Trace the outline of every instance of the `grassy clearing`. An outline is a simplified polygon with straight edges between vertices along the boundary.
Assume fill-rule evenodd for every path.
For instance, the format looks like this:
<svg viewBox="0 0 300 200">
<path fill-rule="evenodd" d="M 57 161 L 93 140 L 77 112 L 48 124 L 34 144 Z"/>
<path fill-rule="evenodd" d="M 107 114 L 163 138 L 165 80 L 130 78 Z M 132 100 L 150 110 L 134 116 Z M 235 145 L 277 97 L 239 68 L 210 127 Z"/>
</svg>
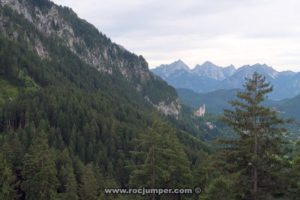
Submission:
<svg viewBox="0 0 300 200">
<path fill-rule="evenodd" d="M 33 91 L 38 89 L 39 88 L 38 86 L 31 78 L 20 73 L 18 79 L 10 78 L 7 77 L 3 75 L 0 75 L 0 105 L 3 105 L 6 101 L 10 101 L 16 98 L 20 93 L 22 90 L 22 92 L 27 91 Z"/>
<path fill-rule="evenodd" d="M 0 105 L 4 104 L 5 101 L 11 100 L 17 97 L 19 93 L 19 87 L 16 85 L 12 83 L 4 77 L 2 76 L 0 76 Z"/>
</svg>

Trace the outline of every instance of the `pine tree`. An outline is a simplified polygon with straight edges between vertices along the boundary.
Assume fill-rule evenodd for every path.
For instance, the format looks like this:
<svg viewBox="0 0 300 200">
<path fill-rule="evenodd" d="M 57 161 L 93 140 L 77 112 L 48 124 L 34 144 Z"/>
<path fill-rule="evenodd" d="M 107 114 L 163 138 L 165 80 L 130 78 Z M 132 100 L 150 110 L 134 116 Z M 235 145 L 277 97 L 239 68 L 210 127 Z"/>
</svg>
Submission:
<svg viewBox="0 0 300 200">
<path fill-rule="evenodd" d="M 95 174 L 93 170 L 93 165 L 91 164 L 87 164 L 89 165 L 85 166 L 82 172 L 82 174 L 80 178 L 79 191 L 79 196 L 81 200 L 97 200 L 97 196 L 98 190 L 97 192 L 98 187 L 96 178 Z"/>
<path fill-rule="evenodd" d="M 224 113 L 223 121 L 233 129 L 237 134 L 237 138 L 232 140 L 225 141 L 225 149 L 224 149 L 227 168 L 230 173 L 238 173 L 242 176 L 238 185 L 243 188 L 246 199 L 263 199 L 268 195 L 277 190 L 279 186 L 278 182 L 277 171 L 280 167 L 282 156 L 282 136 L 285 130 L 280 126 L 287 122 L 278 117 L 276 110 L 262 105 L 262 102 L 266 99 L 266 95 L 272 91 L 272 86 L 266 82 L 266 78 L 261 75 L 254 73 L 251 78 L 247 78 L 244 87 L 244 91 L 238 92 L 237 96 L 239 99 L 231 102 L 231 105 L 236 109 L 232 110 L 225 110 Z"/>
<path fill-rule="evenodd" d="M 77 184 L 71 159 L 69 153 L 67 149 L 64 149 L 59 155 L 57 159 L 58 175 L 59 184 L 58 191 L 62 200 L 76 200 L 78 199 L 77 192 Z"/>
<path fill-rule="evenodd" d="M 140 147 L 142 152 L 138 153 L 139 152 L 133 152 L 140 156 L 145 157 L 143 163 L 138 166 L 138 168 L 133 171 L 131 178 L 131 185 L 137 185 L 151 188 L 155 188 L 160 186 L 166 180 L 168 175 L 166 163 L 165 162 L 161 162 L 166 151 L 162 148 L 163 146 L 162 142 L 160 135 L 156 131 L 151 128 L 149 128 L 144 136 L 142 137 Z"/>
<path fill-rule="evenodd" d="M 236 191 L 234 191 L 235 187 L 235 181 L 234 183 L 235 177 L 233 176 L 219 176 L 211 181 L 210 183 L 207 187 L 204 193 L 200 195 L 200 200 L 233 200 L 235 197 Z"/>
<path fill-rule="evenodd" d="M 138 157 L 142 157 L 142 162 L 137 164 L 136 169 L 132 173 L 130 177 L 130 185 L 148 188 L 183 188 L 187 186 L 191 181 L 191 172 L 189 168 L 189 164 L 184 151 L 175 134 L 166 124 L 156 121 L 145 133 L 139 141 L 140 144 L 138 149 L 133 153 Z M 155 195 L 152 195 L 152 198 L 155 198 Z"/>
<path fill-rule="evenodd" d="M 13 183 L 15 179 L 12 171 L 6 160 L 1 152 L 0 153 L 0 199 L 3 200 L 9 200 L 14 198 L 15 194 L 13 186 L 14 185 Z"/>
<path fill-rule="evenodd" d="M 290 198 L 293 200 L 299 200 L 300 198 L 300 156 L 296 156 L 298 157 L 295 157 L 292 164 L 292 168 L 290 178 L 290 188 L 289 186 Z"/>
<path fill-rule="evenodd" d="M 213 157 L 203 153 L 201 153 L 199 157 L 199 159 L 196 163 L 193 172 L 193 182 L 195 186 L 200 187 L 203 191 L 208 186 L 210 181 L 216 176 L 220 174 L 219 173 L 215 165 L 215 161 Z"/>
<path fill-rule="evenodd" d="M 32 144 L 29 149 L 28 153 L 24 157 L 24 165 L 22 174 L 25 180 L 22 184 L 22 188 L 26 194 L 26 199 L 30 200 L 41 199 L 55 199 L 57 195 L 57 186 L 58 182 L 57 179 L 57 175 L 53 153 L 49 148 L 44 133 L 41 133 L 34 139 Z"/>
</svg>

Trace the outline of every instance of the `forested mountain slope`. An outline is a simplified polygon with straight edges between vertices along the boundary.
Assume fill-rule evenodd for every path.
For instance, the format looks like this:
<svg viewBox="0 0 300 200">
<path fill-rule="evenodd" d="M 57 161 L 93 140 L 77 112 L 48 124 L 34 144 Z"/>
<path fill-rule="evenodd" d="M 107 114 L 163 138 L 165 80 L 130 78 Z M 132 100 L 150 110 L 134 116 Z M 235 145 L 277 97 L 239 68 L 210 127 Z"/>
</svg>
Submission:
<svg viewBox="0 0 300 200">
<path fill-rule="evenodd" d="M 197 179 L 195 168 L 201 164 L 200 159 L 206 156 L 207 147 L 198 139 L 190 134 L 184 122 L 180 121 L 180 107 L 175 90 L 160 79 L 151 74 L 144 59 L 129 52 L 111 41 L 91 25 L 80 19 L 69 9 L 58 6 L 47 0 L 1 0 L 0 15 L 0 82 L 1 86 L 0 105 L 0 163 L 1 186 L 0 199 L 117 199 L 117 196 L 104 196 L 104 187 L 130 187 L 137 186 L 154 187 L 151 181 L 152 169 L 158 171 L 155 180 L 155 187 L 187 187 Z M 155 159 L 147 159 L 152 153 L 155 148 Z M 195 136 L 200 129 L 193 129 Z M 165 115 L 172 117 L 171 122 Z"/>
</svg>

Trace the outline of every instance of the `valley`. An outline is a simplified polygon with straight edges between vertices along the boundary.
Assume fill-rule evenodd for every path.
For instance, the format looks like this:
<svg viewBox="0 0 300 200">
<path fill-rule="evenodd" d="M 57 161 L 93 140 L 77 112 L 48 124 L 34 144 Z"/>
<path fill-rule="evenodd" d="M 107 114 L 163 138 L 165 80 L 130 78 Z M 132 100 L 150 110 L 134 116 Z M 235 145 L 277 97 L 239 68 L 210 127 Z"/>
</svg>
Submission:
<svg viewBox="0 0 300 200">
<path fill-rule="evenodd" d="M 246 65 L 237 69 L 233 66 L 222 67 L 209 62 L 197 66 L 191 70 L 181 59 L 169 65 L 163 65 L 151 70 L 145 58 L 130 51 L 115 42 L 90 23 L 80 17 L 71 8 L 59 5 L 49 0 L 0 0 L 0 200 L 34 200 L 38 199 L 61 200 L 95 200 L 130 199 L 134 200 L 151 199 L 217 200 L 260 199 L 296 200 L 299 196 L 300 135 L 299 130 L 300 112 L 299 105 L 300 77 L 299 73 L 289 71 L 279 72 L 266 65 Z M 107 193 L 108 189 L 134 191 L 138 189 L 163 190 L 174 191 L 163 193 L 153 192 L 148 194 L 126 193 Z M 190 188 L 190 194 L 174 192 Z M 295 123 L 290 123 L 289 117 L 295 118 Z M 251 186 L 258 183 L 258 191 Z M 237 100 L 232 105 L 227 102 Z"/>
</svg>

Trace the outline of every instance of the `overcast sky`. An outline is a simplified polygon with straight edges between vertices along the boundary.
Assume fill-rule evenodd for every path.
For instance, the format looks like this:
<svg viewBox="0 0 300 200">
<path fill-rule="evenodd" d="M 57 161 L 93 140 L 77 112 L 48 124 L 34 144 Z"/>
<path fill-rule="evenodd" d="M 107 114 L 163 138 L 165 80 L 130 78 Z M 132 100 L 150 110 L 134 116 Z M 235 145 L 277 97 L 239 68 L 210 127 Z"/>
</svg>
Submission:
<svg viewBox="0 0 300 200">
<path fill-rule="evenodd" d="M 232 64 L 238 67 L 245 64 L 265 63 L 272 66 L 278 70 L 289 70 L 300 71 L 300 0 L 294 0 L 53 0 L 58 4 L 70 7 L 81 17 L 93 24 L 115 42 L 135 53 L 145 57 L 151 68 L 164 63 L 168 63 L 181 59 L 192 68 L 197 64 L 209 60 L 223 67 Z"/>
</svg>

